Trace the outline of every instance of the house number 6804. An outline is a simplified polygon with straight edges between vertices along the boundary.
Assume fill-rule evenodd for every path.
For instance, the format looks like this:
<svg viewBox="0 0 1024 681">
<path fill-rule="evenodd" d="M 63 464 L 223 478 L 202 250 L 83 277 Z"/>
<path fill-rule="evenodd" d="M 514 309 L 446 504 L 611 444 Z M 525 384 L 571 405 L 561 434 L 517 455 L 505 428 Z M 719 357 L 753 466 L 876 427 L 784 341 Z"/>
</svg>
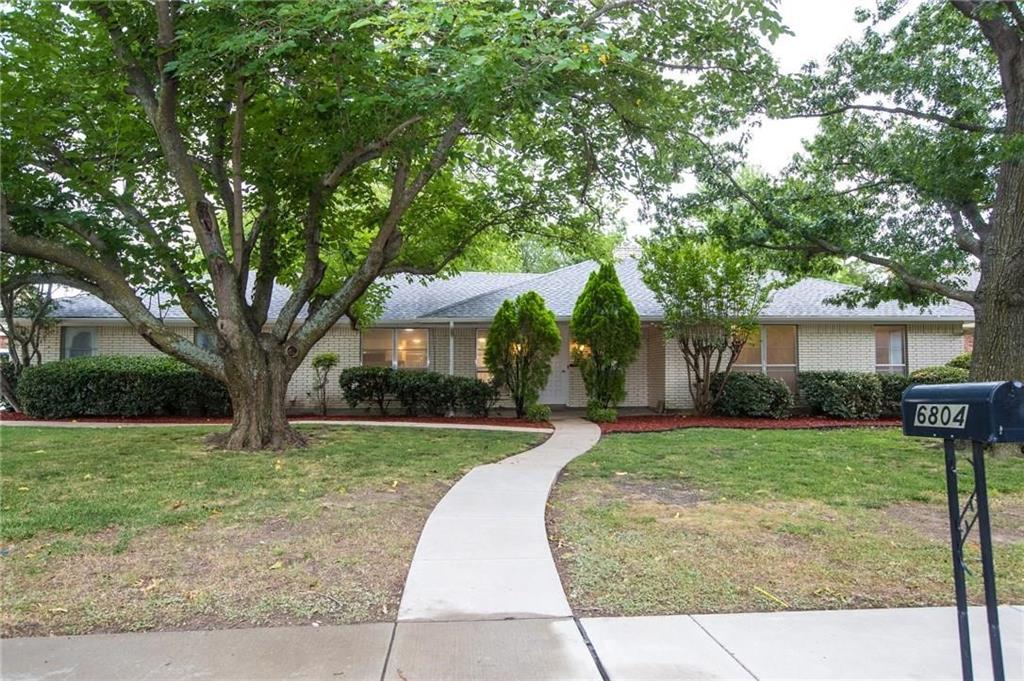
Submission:
<svg viewBox="0 0 1024 681">
<path fill-rule="evenodd" d="M 932 426 L 944 428 L 961 429 L 965 428 L 968 409 L 968 404 L 919 404 L 915 413 L 914 423 L 918 426 Z"/>
</svg>

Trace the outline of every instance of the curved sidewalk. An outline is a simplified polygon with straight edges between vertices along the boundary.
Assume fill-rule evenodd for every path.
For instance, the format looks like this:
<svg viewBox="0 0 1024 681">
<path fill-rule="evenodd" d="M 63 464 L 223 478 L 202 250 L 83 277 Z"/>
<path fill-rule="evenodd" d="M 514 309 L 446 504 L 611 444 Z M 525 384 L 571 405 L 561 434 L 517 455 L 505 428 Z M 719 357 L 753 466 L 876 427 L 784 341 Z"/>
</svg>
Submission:
<svg viewBox="0 0 1024 681">
<path fill-rule="evenodd" d="M 415 551 L 398 614 L 398 622 L 527 619 L 568 617 L 572 614 L 550 551 L 545 524 L 545 511 L 549 492 L 560 470 L 574 458 L 588 451 L 600 439 L 600 430 L 595 424 L 576 418 L 556 421 L 553 435 L 540 446 L 497 463 L 475 467 L 450 489 L 428 518 Z"/>
</svg>

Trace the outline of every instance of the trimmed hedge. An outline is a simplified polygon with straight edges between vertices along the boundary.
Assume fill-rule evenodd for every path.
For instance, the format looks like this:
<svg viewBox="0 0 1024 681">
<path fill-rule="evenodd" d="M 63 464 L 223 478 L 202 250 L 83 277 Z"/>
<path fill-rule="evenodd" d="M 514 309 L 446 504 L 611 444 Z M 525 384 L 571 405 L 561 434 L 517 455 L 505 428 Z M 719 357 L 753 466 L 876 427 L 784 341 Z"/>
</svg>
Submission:
<svg viewBox="0 0 1024 681">
<path fill-rule="evenodd" d="M 910 375 L 910 382 L 914 384 L 931 384 L 954 383 L 963 383 L 968 381 L 969 371 L 965 368 L 960 368 L 946 365 L 948 366 L 938 366 L 926 367 L 913 371 Z"/>
<path fill-rule="evenodd" d="M 609 407 L 603 407 L 598 401 L 590 401 L 586 409 L 586 418 L 595 423 L 615 423 L 617 420 L 617 409 Z"/>
<path fill-rule="evenodd" d="M 545 422 L 550 420 L 552 411 L 549 405 L 537 403 L 534 403 L 527 406 L 525 410 L 524 417 L 527 421 L 536 422 Z"/>
<path fill-rule="evenodd" d="M 901 374 L 878 374 L 882 392 L 882 415 L 887 416 L 895 416 L 897 417 L 901 415 L 901 401 L 903 392 L 913 383 L 908 376 Z"/>
<path fill-rule="evenodd" d="M 420 415 L 443 416 L 460 410 L 475 416 L 487 416 L 498 400 L 499 394 L 498 389 L 490 383 L 471 377 L 454 376 L 428 371 L 400 370 L 377 367 L 352 367 L 342 371 L 339 377 L 340 388 L 348 405 L 352 408 L 362 405 L 374 405 L 381 415 L 385 415 L 391 402 L 397 402 L 407 415 Z"/>
<path fill-rule="evenodd" d="M 955 357 L 946 364 L 946 366 L 959 368 L 969 370 L 972 358 L 972 352 L 965 352 Z"/>
<path fill-rule="evenodd" d="M 727 378 L 721 372 L 712 376 L 712 392 L 717 393 L 724 379 L 726 381 L 724 390 L 712 408 L 715 413 L 728 416 L 786 418 L 791 415 L 793 407 L 793 397 L 787 385 L 782 381 L 765 375 L 742 372 L 731 372 Z"/>
<path fill-rule="evenodd" d="M 169 415 L 200 416 L 222 416 L 230 413 L 230 399 L 226 389 L 220 382 L 170 357 L 132 356 L 99 356 L 62 360 L 25 368 L 18 382 L 17 394 L 26 415 L 41 418 L 68 418 L 88 416 L 123 417 Z"/>
<path fill-rule="evenodd" d="M 800 373 L 798 377 L 798 386 L 805 400 L 814 413 L 842 419 L 871 419 L 878 418 L 882 411 L 882 383 L 877 374 L 837 371 L 809 371 Z"/>
</svg>

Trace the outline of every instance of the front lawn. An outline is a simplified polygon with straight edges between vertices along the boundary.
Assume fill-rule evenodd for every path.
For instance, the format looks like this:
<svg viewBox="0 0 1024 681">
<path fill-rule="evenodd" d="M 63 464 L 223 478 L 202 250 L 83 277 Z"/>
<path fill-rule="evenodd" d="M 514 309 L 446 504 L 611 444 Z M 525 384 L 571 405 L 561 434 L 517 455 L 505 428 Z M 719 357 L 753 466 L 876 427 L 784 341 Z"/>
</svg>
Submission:
<svg viewBox="0 0 1024 681">
<path fill-rule="evenodd" d="M 578 615 L 624 615 L 932 605 L 953 603 L 943 457 L 939 442 L 906 438 L 896 429 L 856 429 L 809 431 L 693 429 L 670 432 L 605 436 L 594 450 L 571 463 L 554 490 L 548 519 L 554 552 L 571 604 Z M 987 459 L 1000 601 L 1006 603 L 1024 603 L 1024 457 Z M 969 581 L 973 602 L 982 601 L 980 564 Z M 970 467 L 961 465 L 962 489 L 970 485 Z"/>
<path fill-rule="evenodd" d="M 3 427 L 0 431 L 0 521 L 2 585 L 0 632 L 3 636 L 182 628 L 208 628 L 315 622 L 336 623 L 393 619 L 412 553 L 426 517 L 453 482 L 472 466 L 497 460 L 537 444 L 546 434 L 406 428 L 299 426 L 313 441 L 311 448 L 283 453 L 230 453 L 208 449 L 202 441 L 212 428 L 175 427 L 85 428 Z"/>
</svg>

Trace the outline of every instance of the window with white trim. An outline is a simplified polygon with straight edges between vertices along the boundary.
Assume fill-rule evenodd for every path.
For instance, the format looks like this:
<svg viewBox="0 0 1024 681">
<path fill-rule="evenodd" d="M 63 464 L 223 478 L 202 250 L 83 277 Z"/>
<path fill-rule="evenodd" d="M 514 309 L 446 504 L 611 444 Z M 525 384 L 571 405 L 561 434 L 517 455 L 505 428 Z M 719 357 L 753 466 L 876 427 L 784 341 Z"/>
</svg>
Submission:
<svg viewBox="0 0 1024 681">
<path fill-rule="evenodd" d="M 475 361 L 476 377 L 481 380 L 489 381 L 492 377 L 485 361 L 485 355 L 488 329 L 476 329 L 475 346 Z"/>
<path fill-rule="evenodd" d="M 796 391 L 797 359 L 797 326 L 791 325 L 771 324 L 773 325 L 763 325 L 753 332 L 741 351 L 734 368 L 735 370 L 751 373 L 759 373 L 779 379 L 786 383 L 792 391 Z"/>
<path fill-rule="evenodd" d="M 906 331 L 906 326 L 890 326 L 875 326 L 875 359 L 876 373 L 907 374 Z"/>
<path fill-rule="evenodd" d="M 361 353 L 363 366 L 376 366 L 409 369 L 425 369 L 429 367 L 429 330 L 421 328 L 391 329 L 374 328 L 363 330 L 361 334 Z"/>
<path fill-rule="evenodd" d="M 86 357 L 95 355 L 98 351 L 97 339 L 99 331 L 93 327 L 78 327 L 68 326 L 61 328 L 61 358 L 66 359 L 78 357 Z"/>
</svg>

